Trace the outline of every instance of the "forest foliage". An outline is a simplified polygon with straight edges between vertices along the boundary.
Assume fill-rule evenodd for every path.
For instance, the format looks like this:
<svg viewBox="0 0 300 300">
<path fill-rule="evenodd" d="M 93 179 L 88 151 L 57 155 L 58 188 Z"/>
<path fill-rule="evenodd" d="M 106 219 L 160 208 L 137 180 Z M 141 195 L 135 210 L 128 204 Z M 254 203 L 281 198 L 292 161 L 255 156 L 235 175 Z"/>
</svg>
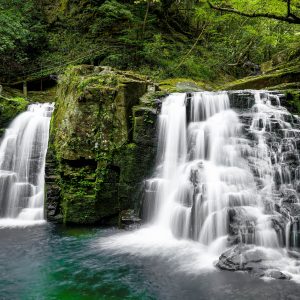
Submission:
<svg viewBox="0 0 300 300">
<path fill-rule="evenodd" d="M 286 17 L 288 13 L 286 4 L 290 2 L 290 13 L 299 17 L 300 5 L 299 0 L 209 0 L 140 0 L 134 1 L 108 0 L 104 1 L 96 0 L 30 0 L 26 1 L 16 0 L 0 0 L 0 77 L 2 81 L 43 72 L 56 73 L 69 64 L 82 63 L 91 63 L 97 65 L 109 65 L 123 69 L 133 69 L 158 79 L 173 77 L 188 77 L 200 80 L 219 81 L 228 78 L 237 78 L 257 73 L 264 62 L 271 60 L 287 61 L 299 56 L 299 48 L 300 25 L 265 17 L 251 17 L 229 12 L 233 10 L 245 14 L 267 14 Z M 226 9 L 221 11 L 215 8 Z"/>
<path fill-rule="evenodd" d="M 27 67 L 32 66 L 33 63 L 42 52 L 47 42 L 46 22 L 44 21 L 40 2 L 33 0 L 28 1 L 14 0 L 0 0 L 0 74 L 3 76 L 21 76 Z"/>
</svg>

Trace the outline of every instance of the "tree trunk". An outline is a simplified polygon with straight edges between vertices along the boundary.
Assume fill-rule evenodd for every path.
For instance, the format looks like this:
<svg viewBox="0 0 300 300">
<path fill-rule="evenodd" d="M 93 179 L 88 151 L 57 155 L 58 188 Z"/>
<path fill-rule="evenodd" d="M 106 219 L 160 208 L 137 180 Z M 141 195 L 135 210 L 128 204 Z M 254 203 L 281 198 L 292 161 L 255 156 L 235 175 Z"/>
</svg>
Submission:
<svg viewBox="0 0 300 300">
<path fill-rule="evenodd" d="M 144 19 L 142 30 L 142 39 L 144 39 L 145 32 L 146 26 L 147 21 L 150 7 L 151 1 L 152 0 L 148 0 L 147 2 L 147 6 Z"/>
</svg>

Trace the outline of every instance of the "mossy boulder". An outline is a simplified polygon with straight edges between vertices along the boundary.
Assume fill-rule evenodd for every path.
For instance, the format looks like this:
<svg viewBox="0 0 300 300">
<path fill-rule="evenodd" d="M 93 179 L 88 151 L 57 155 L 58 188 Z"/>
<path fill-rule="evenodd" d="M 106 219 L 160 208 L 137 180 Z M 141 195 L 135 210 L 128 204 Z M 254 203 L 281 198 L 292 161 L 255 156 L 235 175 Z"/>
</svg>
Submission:
<svg viewBox="0 0 300 300">
<path fill-rule="evenodd" d="M 54 220 L 61 217 L 65 223 L 90 224 L 98 223 L 105 224 L 117 223 L 120 211 L 133 208 L 138 213 L 140 207 L 138 194 L 144 178 L 150 175 L 155 156 L 155 139 L 156 111 L 150 102 L 144 102 L 139 99 L 147 92 L 150 83 L 145 77 L 129 72 L 115 70 L 108 67 L 97 67 L 86 65 L 82 65 L 69 68 L 59 81 L 55 112 L 52 116 L 49 148 L 46 169 L 47 197 L 48 219 Z"/>
<path fill-rule="evenodd" d="M 271 90 L 279 92 L 285 95 L 281 100 L 281 105 L 285 106 L 290 112 L 296 114 L 300 114 L 300 62 L 299 57 L 289 62 L 285 62 L 277 65 L 273 68 L 269 68 L 264 74 L 258 76 L 254 76 L 248 77 L 232 82 L 221 87 L 222 89 L 229 90 L 258 89 Z"/>
<path fill-rule="evenodd" d="M 5 130 L 8 126 L 11 121 L 20 113 L 26 110 L 28 103 L 25 99 L 20 97 L 8 98 L 1 96 L 0 97 L 0 139 L 3 134 Z"/>
<path fill-rule="evenodd" d="M 206 90 L 213 90 L 212 82 L 208 84 L 208 83 L 201 81 L 196 81 L 192 79 L 188 78 L 170 78 L 159 82 L 159 89 L 167 93 L 180 92 L 194 92 Z"/>
<path fill-rule="evenodd" d="M 231 82 L 227 84 L 221 88 L 229 90 L 252 89 L 284 89 L 285 87 L 298 86 L 300 79 L 300 61 L 298 58 L 287 63 L 280 64 L 273 68 L 269 69 L 264 74 L 256 76 L 252 76 Z"/>
</svg>

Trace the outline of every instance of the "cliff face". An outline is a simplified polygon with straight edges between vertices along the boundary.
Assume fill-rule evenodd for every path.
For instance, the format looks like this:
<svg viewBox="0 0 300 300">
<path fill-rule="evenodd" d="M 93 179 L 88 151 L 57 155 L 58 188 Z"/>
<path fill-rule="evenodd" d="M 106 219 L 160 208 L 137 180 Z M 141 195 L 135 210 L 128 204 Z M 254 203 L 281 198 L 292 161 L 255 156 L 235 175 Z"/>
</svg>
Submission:
<svg viewBox="0 0 300 300">
<path fill-rule="evenodd" d="M 150 84 L 145 77 L 139 76 L 130 72 L 122 72 L 102 67 L 85 66 L 70 67 L 60 79 L 55 111 L 52 119 L 48 154 L 46 168 L 46 193 L 47 197 L 46 206 L 48 219 L 80 224 L 92 224 L 96 223 L 107 224 L 117 223 L 120 212 L 124 210 L 133 209 L 138 215 L 140 207 L 138 196 L 143 179 L 149 175 L 154 164 L 155 152 L 155 135 L 156 109 L 151 105 L 139 100 L 146 92 Z"/>
</svg>

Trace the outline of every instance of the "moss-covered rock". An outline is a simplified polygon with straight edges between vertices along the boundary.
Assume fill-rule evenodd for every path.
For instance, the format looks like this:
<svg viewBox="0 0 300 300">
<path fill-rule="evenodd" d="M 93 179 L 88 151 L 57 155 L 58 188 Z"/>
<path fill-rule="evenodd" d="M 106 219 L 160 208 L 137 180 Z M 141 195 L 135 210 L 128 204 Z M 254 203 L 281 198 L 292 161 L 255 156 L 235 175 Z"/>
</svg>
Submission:
<svg viewBox="0 0 300 300">
<path fill-rule="evenodd" d="M 180 92 L 192 92 L 206 90 L 213 90 L 213 89 L 212 83 L 208 83 L 201 81 L 196 81 L 189 78 L 170 78 L 159 82 L 159 89 L 167 93 Z"/>
<path fill-rule="evenodd" d="M 264 74 L 256 76 L 247 77 L 236 81 L 231 82 L 227 84 L 221 88 L 231 90 L 248 89 L 271 89 L 277 86 L 282 87 L 291 85 L 295 86 L 300 80 L 300 62 L 298 59 L 291 62 L 279 65 L 274 68 L 269 70 Z"/>
<path fill-rule="evenodd" d="M 8 98 L 1 96 L 0 97 L 0 139 L 8 125 L 12 120 L 14 118 L 20 113 L 26 110 L 28 103 L 25 99 L 20 97 Z"/>
<path fill-rule="evenodd" d="M 296 114 L 300 114 L 300 89 L 287 89 L 282 91 L 285 95 L 285 96 L 281 101 L 281 105 L 282 105 L 287 108 L 290 112 Z"/>
<path fill-rule="evenodd" d="M 51 123 L 50 139 L 46 170 L 48 219 L 62 218 L 65 223 L 91 224 L 96 223 L 117 223 L 120 211 L 127 209 L 139 210 L 138 196 L 139 188 L 145 177 L 149 175 L 154 162 L 155 152 L 155 140 L 156 112 L 151 101 L 140 101 L 141 96 L 146 93 L 150 84 L 145 77 L 129 72 L 122 72 L 106 67 L 95 67 L 87 65 L 83 65 L 69 68 L 59 81 L 58 92 L 55 111 Z"/>
<path fill-rule="evenodd" d="M 48 88 L 41 91 L 33 91 L 29 90 L 28 93 L 27 99 L 31 102 L 33 102 L 46 103 L 46 102 L 50 103 L 55 101 L 56 93 L 56 86 L 53 87 L 49 88 Z"/>
<path fill-rule="evenodd" d="M 294 60 L 275 65 L 275 67 L 265 66 L 266 73 L 258 76 L 253 76 L 234 81 L 219 88 L 229 90 L 255 89 L 259 89 L 272 90 L 277 91 L 283 93 L 286 97 L 282 98 L 281 103 L 284 106 L 291 112 L 296 114 L 300 114 L 300 62 L 299 58 L 294 59 Z"/>
</svg>

